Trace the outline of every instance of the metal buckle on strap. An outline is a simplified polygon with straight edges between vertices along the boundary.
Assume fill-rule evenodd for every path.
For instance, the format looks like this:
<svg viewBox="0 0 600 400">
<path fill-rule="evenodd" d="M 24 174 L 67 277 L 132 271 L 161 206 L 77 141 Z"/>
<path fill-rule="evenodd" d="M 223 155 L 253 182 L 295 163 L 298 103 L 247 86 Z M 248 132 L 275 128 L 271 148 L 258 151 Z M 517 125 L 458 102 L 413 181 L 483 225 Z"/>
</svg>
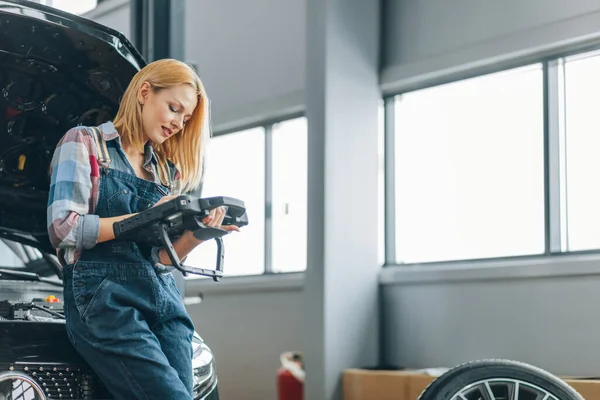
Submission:
<svg viewBox="0 0 600 400">
<path fill-rule="evenodd" d="M 92 133 L 95 140 L 98 156 L 98 162 L 101 166 L 106 167 L 110 167 L 111 160 L 106 144 L 105 140 L 103 138 L 102 133 L 99 128 L 95 127 L 91 127 Z"/>
</svg>

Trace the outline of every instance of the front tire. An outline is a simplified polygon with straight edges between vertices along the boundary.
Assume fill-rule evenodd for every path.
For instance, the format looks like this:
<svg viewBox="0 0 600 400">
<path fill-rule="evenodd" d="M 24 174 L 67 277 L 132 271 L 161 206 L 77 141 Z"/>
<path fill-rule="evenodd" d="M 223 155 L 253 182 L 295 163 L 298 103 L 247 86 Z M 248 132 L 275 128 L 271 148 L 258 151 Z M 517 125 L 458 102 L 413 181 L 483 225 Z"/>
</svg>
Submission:
<svg viewBox="0 0 600 400">
<path fill-rule="evenodd" d="M 551 400 L 585 400 L 576 391 L 562 380 L 554 375 L 537 367 L 521 362 L 510 360 L 481 360 L 466 363 L 451 369 L 433 381 L 419 396 L 419 400 Z"/>
</svg>

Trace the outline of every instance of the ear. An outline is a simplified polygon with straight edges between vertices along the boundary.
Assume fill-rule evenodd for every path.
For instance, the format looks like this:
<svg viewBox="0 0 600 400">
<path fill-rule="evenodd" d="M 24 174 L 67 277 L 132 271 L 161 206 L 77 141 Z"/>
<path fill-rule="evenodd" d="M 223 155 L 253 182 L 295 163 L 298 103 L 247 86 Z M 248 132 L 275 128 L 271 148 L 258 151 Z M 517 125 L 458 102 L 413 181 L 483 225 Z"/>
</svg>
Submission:
<svg viewBox="0 0 600 400">
<path fill-rule="evenodd" d="M 140 85 L 140 86 L 137 93 L 137 97 L 138 103 L 143 104 L 147 100 L 151 90 L 151 86 L 149 82 L 145 81 Z"/>
</svg>

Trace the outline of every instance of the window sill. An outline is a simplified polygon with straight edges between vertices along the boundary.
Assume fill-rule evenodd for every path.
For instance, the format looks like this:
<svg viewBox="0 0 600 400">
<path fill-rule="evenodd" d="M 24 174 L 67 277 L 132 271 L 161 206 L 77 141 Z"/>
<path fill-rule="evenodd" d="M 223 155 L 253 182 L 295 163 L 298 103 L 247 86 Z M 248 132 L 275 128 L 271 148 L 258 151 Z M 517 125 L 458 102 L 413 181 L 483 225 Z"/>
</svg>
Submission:
<svg viewBox="0 0 600 400">
<path fill-rule="evenodd" d="M 483 260 L 455 263 L 440 263 L 428 265 L 424 264 L 418 265 L 391 265 L 383 268 L 380 277 L 380 285 L 389 286 L 413 284 L 438 283 L 473 281 L 510 280 L 600 275 L 600 253 L 589 253 L 587 254 L 566 254 L 551 256 L 525 257 L 509 259 Z"/>
<path fill-rule="evenodd" d="M 226 277 L 215 283 L 212 279 L 200 279 L 186 280 L 185 286 L 186 300 L 186 304 L 192 304 L 200 301 L 205 294 L 219 294 L 260 293 L 278 291 L 291 291 L 302 290 L 304 287 L 304 273 L 278 273 L 253 276 Z"/>
</svg>

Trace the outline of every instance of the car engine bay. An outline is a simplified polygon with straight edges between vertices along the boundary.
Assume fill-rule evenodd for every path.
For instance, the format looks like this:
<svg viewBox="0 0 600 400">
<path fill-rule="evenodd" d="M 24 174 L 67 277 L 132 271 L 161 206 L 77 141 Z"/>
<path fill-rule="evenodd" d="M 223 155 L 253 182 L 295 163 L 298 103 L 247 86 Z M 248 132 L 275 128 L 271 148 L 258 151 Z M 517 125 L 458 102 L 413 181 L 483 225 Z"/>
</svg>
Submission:
<svg viewBox="0 0 600 400">
<path fill-rule="evenodd" d="M 14 301 L 6 300 L 0 301 L 0 321 L 5 320 L 15 320 L 41 322 L 51 322 L 55 320 L 64 322 L 64 312 L 62 302 L 58 301 L 55 302 L 50 299 L 46 299 L 36 298 L 29 302 L 21 301 Z"/>
<path fill-rule="evenodd" d="M 57 15 L 32 9 L 22 9 L 13 4 L 0 1 L 0 225 L 3 231 L 28 232 L 50 251 L 46 228 L 46 212 L 48 191 L 50 185 L 49 166 L 56 144 L 69 129 L 79 125 L 97 125 L 114 117 L 122 94 L 128 83 L 139 67 L 139 54 L 115 32 L 115 36 L 108 35 L 89 21 L 79 24 L 77 20 L 66 20 Z M 31 19 L 24 14 L 31 13 Z"/>
</svg>

